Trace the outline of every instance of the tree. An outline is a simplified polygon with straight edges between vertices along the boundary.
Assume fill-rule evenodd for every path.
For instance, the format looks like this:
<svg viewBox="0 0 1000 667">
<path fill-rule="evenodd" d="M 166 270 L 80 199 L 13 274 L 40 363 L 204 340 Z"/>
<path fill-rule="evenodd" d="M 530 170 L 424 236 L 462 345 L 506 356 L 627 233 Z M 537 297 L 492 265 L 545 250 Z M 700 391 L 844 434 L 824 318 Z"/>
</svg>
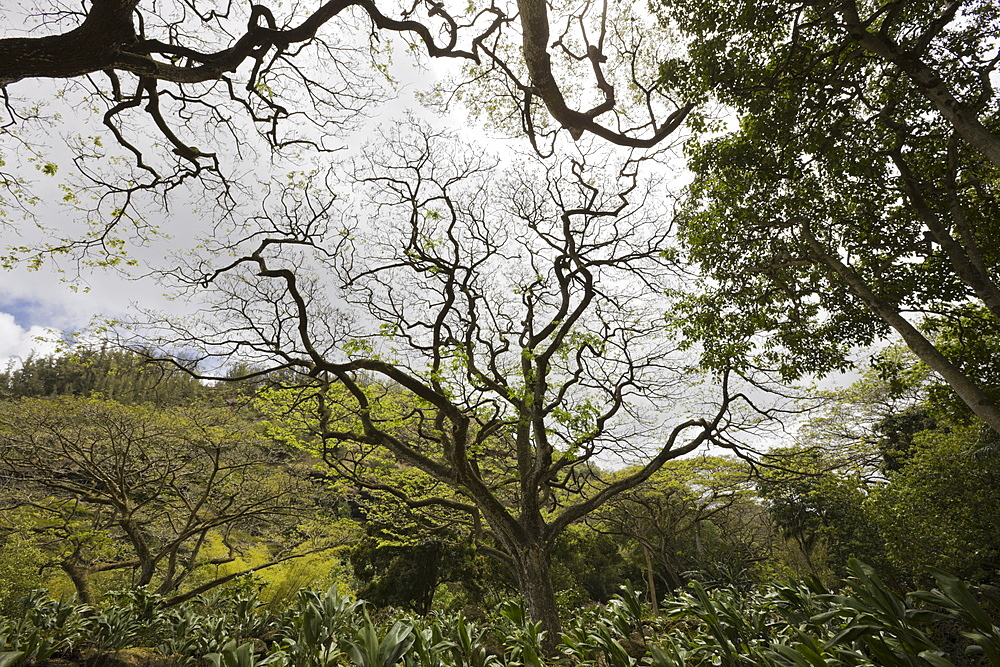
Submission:
<svg viewBox="0 0 1000 667">
<path fill-rule="evenodd" d="M 506 123 L 537 141 L 564 127 L 576 138 L 588 133 L 627 147 L 656 146 L 680 126 L 690 109 L 661 94 L 649 53 L 663 44 L 644 33 L 654 26 L 636 16 L 626 4 L 552 8 L 541 0 L 519 0 L 515 3 L 378 3 L 373 0 L 329 0 L 316 6 L 174 0 L 151 4 L 136 0 L 94 0 L 78 8 L 55 0 L 36 0 L 21 11 L 9 7 L 0 46 L 0 82 L 6 99 L 0 213 L 32 216 L 39 199 L 64 199 L 85 226 L 79 234 L 52 234 L 43 250 L 56 254 L 97 248 L 109 264 L 121 263 L 130 236 L 143 241 L 157 234 L 150 211 L 189 198 L 221 220 L 237 218 L 243 199 L 253 201 L 262 186 L 247 176 L 262 162 L 272 161 L 277 172 L 298 168 L 314 156 L 337 152 L 360 119 L 373 115 L 372 106 L 390 97 L 395 83 L 387 73 L 393 55 L 421 61 L 420 53 L 463 62 L 468 79 L 484 84 L 483 106 L 495 108 L 502 99 Z M 47 142 L 51 121 L 44 102 L 67 98 L 77 121 L 89 121 L 55 146 Z M 56 176 L 61 164 L 68 176 L 51 198 L 46 184 L 32 183 L 29 173 Z M 33 253 L 34 245 L 17 248 L 8 261 Z M 463 83 L 460 91 L 443 91 L 442 99 L 469 91 Z M 65 81 L 57 88 L 45 85 L 48 79 Z M 392 44 L 396 35 L 410 50 Z"/>
<path fill-rule="evenodd" d="M 891 473 L 887 481 L 873 490 L 867 503 L 869 515 L 873 516 L 883 538 L 886 559 L 905 585 L 927 585 L 927 566 L 944 569 L 966 579 L 994 582 L 1000 562 L 1000 542 L 997 538 L 1000 512 L 995 491 L 998 483 L 997 451 L 980 449 L 981 426 L 960 425 L 947 430 L 927 430 L 916 434 L 908 457 L 899 468 Z"/>
<path fill-rule="evenodd" d="M 896 344 L 885 347 L 871 355 L 867 367 L 859 368 L 860 376 L 847 386 L 816 392 L 817 404 L 798 428 L 796 443 L 822 461 L 827 470 L 848 470 L 869 482 L 884 477 L 886 468 L 894 465 L 893 458 L 903 453 L 911 443 L 913 432 L 932 427 L 933 418 L 927 403 L 927 395 L 936 385 L 929 370 L 903 345 Z"/>
<path fill-rule="evenodd" d="M 160 594 L 175 593 L 204 567 L 233 561 L 247 541 L 265 542 L 272 547 L 271 565 L 328 547 L 328 532 L 302 520 L 303 513 L 314 512 L 309 492 L 292 465 L 231 411 L 191 407 L 180 410 L 132 406 L 96 399 L 63 397 L 0 402 L 0 470 L 5 478 L 1 530 L 22 540 L 28 539 L 70 577 L 82 602 L 93 602 L 92 576 L 103 572 L 132 571 L 135 587 L 152 587 Z M 235 574 L 207 580 L 195 589 L 195 594 L 234 578 Z M 221 541 L 223 553 L 210 553 L 213 540 Z"/>
<path fill-rule="evenodd" d="M 751 471 L 743 462 L 730 458 L 705 456 L 666 464 L 644 485 L 620 494 L 595 513 L 588 522 L 601 532 L 621 536 L 638 544 L 642 553 L 650 597 L 656 607 L 657 594 L 656 579 L 660 578 L 670 590 L 681 588 L 692 571 L 706 577 L 738 576 L 745 578 L 753 566 L 770 555 L 769 542 L 770 523 L 753 495 Z"/>
<path fill-rule="evenodd" d="M 691 38 L 688 56 L 665 63 L 664 77 L 685 71 L 692 96 L 712 95 L 739 114 L 738 128 L 705 137 L 690 154 L 695 174 L 681 226 L 693 260 L 714 278 L 716 288 L 694 298 L 680 318 L 689 334 L 710 342 L 706 360 L 714 364 L 742 354 L 791 378 L 848 367 L 851 347 L 869 345 L 892 330 L 960 396 L 978 418 L 1000 432 L 1000 408 L 981 382 L 961 366 L 961 351 L 943 349 L 920 320 L 925 315 L 952 321 L 974 306 L 986 314 L 985 329 L 995 330 L 1000 307 L 995 246 L 1000 105 L 992 85 L 998 64 L 992 39 L 1000 22 L 995 2 L 929 1 L 864 5 L 848 2 L 756 3 L 752 12 L 717 3 L 665 3 L 664 12 L 689 17 L 685 29 Z M 739 20 L 719 23 L 720 12 L 740 16 Z"/>
<path fill-rule="evenodd" d="M 550 559 L 554 587 L 559 591 L 563 608 L 593 602 L 605 604 L 621 593 L 621 587 L 642 581 L 642 566 L 627 558 L 630 546 L 618 536 L 596 531 L 587 521 L 571 525 L 559 535 L 554 543 Z"/>
<path fill-rule="evenodd" d="M 928 584 L 926 566 L 941 567 L 967 578 L 985 578 L 996 566 L 995 513 L 990 508 L 997 452 L 992 430 L 971 417 L 968 409 L 903 346 L 891 346 L 875 354 L 871 366 L 849 387 L 825 392 L 825 406 L 798 429 L 796 447 L 771 450 L 762 461 L 758 489 L 779 526 L 799 544 L 815 571 L 843 575 L 843 566 L 852 556 L 872 565 L 883 579 L 901 588 Z M 984 386 L 995 392 L 988 352 L 994 343 L 989 338 L 971 342 L 970 349 L 982 349 L 984 354 L 963 359 L 963 365 L 985 381 Z M 954 342 L 953 332 L 941 330 L 936 342 L 945 350 Z"/>
<path fill-rule="evenodd" d="M 366 537 L 351 550 L 350 558 L 355 575 L 362 584 L 358 591 L 358 597 L 378 606 L 406 607 L 424 616 L 430 613 L 436 591 L 443 583 L 463 581 L 475 577 L 475 569 L 472 562 L 474 553 L 467 544 L 457 543 L 446 536 L 407 544 L 383 543 L 376 537 Z"/>
<path fill-rule="evenodd" d="M 933 383 L 929 371 L 903 345 L 892 345 L 875 352 L 859 377 L 846 387 L 817 392 L 819 401 L 798 425 L 793 446 L 771 449 L 757 461 L 757 491 L 780 531 L 793 542 L 812 573 L 834 578 L 844 576 L 849 558 L 858 558 L 879 569 L 884 577 L 897 582 L 899 573 L 887 564 L 882 527 L 871 497 L 912 439 L 914 427 L 919 429 L 928 415 L 927 392 Z"/>
<path fill-rule="evenodd" d="M 140 330 L 186 349 L 201 345 L 208 365 L 217 357 L 253 356 L 273 368 L 295 369 L 310 391 L 285 393 L 272 411 L 275 430 L 317 450 L 339 475 L 410 506 L 441 511 L 456 525 L 467 525 L 482 549 L 509 566 L 533 616 L 554 646 L 559 625 L 548 560 L 556 536 L 618 494 L 645 481 L 663 464 L 719 438 L 740 398 L 725 393 L 704 405 L 696 397 L 698 381 L 663 331 L 661 295 L 671 276 L 666 250 L 670 232 L 631 160 L 611 174 L 591 167 L 585 154 L 543 167 L 526 162 L 507 172 L 480 149 L 458 150 L 443 137 L 424 130 L 389 138 L 356 166 L 353 202 L 367 189 L 374 205 L 357 211 L 334 211 L 330 202 L 318 204 L 307 190 L 288 191 L 279 207 L 289 218 L 267 217 L 226 253 L 237 256 L 219 265 L 216 254 L 174 274 L 183 284 L 214 289 L 214 305 L 200 316 L 202 328 L 154 321 Z M 607 482 L 593 473 L 594 462 L 613 458 L 642 461 L 632 473 Z"/>
<path fill-rule="evenodd" d="M 777 527 L 797 544 L 813 574 L 826 575 L 830 571 L 837 577 L 843 577 L 851 557 L 875 563 L 883 554 L 881 536 L 877 524 L 866 511 L 867 486 L 856 470 L 844 469 L 842 462 L 827 458 L 821 450 L 807 446 L 777 449 L 767 455 L 769 465 L 758 478 L 757 487 Z"/>
</svg>

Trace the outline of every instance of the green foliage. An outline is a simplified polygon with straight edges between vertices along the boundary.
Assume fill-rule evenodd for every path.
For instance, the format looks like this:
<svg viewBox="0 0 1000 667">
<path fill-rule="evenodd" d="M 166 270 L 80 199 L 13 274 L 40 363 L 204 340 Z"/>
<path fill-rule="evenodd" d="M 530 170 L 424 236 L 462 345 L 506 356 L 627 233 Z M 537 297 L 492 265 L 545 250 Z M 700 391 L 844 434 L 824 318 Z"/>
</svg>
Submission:
<svg viewBox="0 0 1000 667">
<path fill-rule="evenodd" d="M 0 545 L 0 614 L 10 615 L 20 606 L 19 601 L 31 591 L 42 587 L 44 576 L 41 569 L 46 560 L 43 553 L 30 536 L 19 531 L 8 534 Z"/>
<path fill-rule="evenodd" d="M 951 600 L 951 611 L 937 612 L 920 606 L 921 601 L 940 600 L 943 593 L 919 591 L 902 598 L 885 585 L 867 566 L 853 559 L 848 568 L 851 574 L 842 593 L 831 593 L 815 580 L 795 585 L 770 585 L 750 595 L 731 589 L 706 590 L 696 583 L 692 585 L 693 593 L 680 594 L 669 606 L 668 614 L 679 621 L 697 618 L 697 625 L 680 625 L 681 631 L 672 641 L 668 654 L 697 655 L 701 660 L 724 665 L 764 664 L 783 665 L 861 665 L 868 666 L 953 665 L 951 659 L 932 639 L 934 625 L 945 620 L 956 620 L 963 614 L 976 614 L 992 636 L 998 631 L 989 622 L 981 605 L 971 595 L 963 597 L 961 604 Z M 953 589 L 957 580 L 951 578 L 941 583 Z M 670 658 L 661 656 L 662 664 L 686 664 L 679 662 L 669 662 Z M 686 653 L 676 650 L 678 643 Z"/>
<path fill-rule="evenodd" d="M 993 282 L 998 265 L 996 200 L 997 164 L 984 158 L 982 144 L 970 139 L 912 77 L 917 63 L 930 69 L 936 85 L 949 90 L 996 140 L 998 97 L 989 82 L 997 67 L 990 55 L 1000 15 L 990 0 L 969 2 L 953 15 L 935 0 L 916 0 L 893 12 L 880 4 L 817 2 L 792 5 L 775 0 L 754 3 L 664 0 L 657 7 L 686 36 L 687 52 L 662 63 L 662 81 L 679 95 L 692 101 L 717 100 L 735 120 L 722 127 L 704 128 L 688 143 L 689 165 L 695 174 L 678 221 L 689 258 L 711 277 L 699 292 L 684 296 L 670 318 L 689 340 L 700 342 L 704 362 L 715 369 L 733 366 L 773 369 L 785 379 L 849 368 L 853 346 L 870 345 L 897 325 L 885 313 L 925 313 L 952 323 L 991 299 L 977 281 Z M 937 348 L 951 358 L 984 359 L 989 346 L 967 336 L 961 349 Z M 859 42 L 866 29 L 895 54 L 906 53 L 906 65 Z M 865 28 L 849 27 L 846 6 L 857 9 Z M 982 330 L 996 330 L 995 304 Z M 973 367 L 966 374 L 980 381 Z"/>
<path fill-rule="evenodd" d="M 474 575 L 473 561 L 475 554 L 468 544 L 452 539 L 429 539 L 416 544 L 381 543 L 372 537 L 360 541 L 352 550 L 350 556 L 355 576 L 362 584 L 358 594 L 378 607 L 391 606 L 407 608 L 421 614 L 429 614 L 436 590 L 443 582 L 452 581 L 460 582 Z"/>
<path fill-rule="evenodd" d="M 35 590 L 23 599 L 20 613 L 11 616 L 13 623 L 0 617 L 0 660 L 5 664 L 18 665 L 44 661 L 86 639 L 90 629 L 89 616 L 91 611 L 89 607 L 76 605 L 73 601 L 54 600 L 43 590 Z"/>
<path fill-rule="evenodd" d="M 309 667 L 320 667 L 336 659 L 340 655 L 339 642 L 352 632 L 357 618 L 357 611 L 362 608 L 362 603 L 352 601 L 332 586 L 323 593 L 305 590 L 299 593 L 298 604 L 285 614 L 278 635 L 280 650 L 288 656 L 293 664 Z"/>
<path fill-rule="evenodd" d="M 65 396 L 0 402 L 0 468 L 14 481 L 1 493 L 6 502 L 0 513 L 0 528 L 13 540 L 29 541 L 44 557 L 46 565 L 59 567 L 70 576 L 82 601 L 97 600 L 91 576 L 106 578 L 122 571 L 136 573 L 131 583 L 136 587 L 151 585 L 162 595 L 178 591 L 182 585 L 212 585 L 208 566 L 231 562 L 255 548 L 265 554 L 254 566 L 258 567 L 274 559 L 318 549 L 344 537 L 344 526 L 324 519 L 324 513 L 316 509 L 308 485 L 285 452 L 272 446 L 242 414 L 230 408 L 130 406 L 100 399 Z M 228 581 L 216 573 L 216 584 Z"/>
<path fill-rule="evenodd" d="M 108 593 L 108 603 L 88 621 L 92 631 L 86 641 L 100 651 L 115 651 L 131 647 L 155 644 L 160 636 L 163 624 L 167 621 L 162 605 L 163 598 L 144 589 Z"/>
<path fill-rule="evenodd" d="M 1000 479 L 1000 457 L 996 451 L 982 451 L 979 447 L 982 426 L 955 427 L 950 432 L 926 431 L 914 436 L 914 446 L 905 465 L 891 475 L 887 482 L 873 489 L 867 504 L 878 520 L 885 542 L 888 559 L 908 582 L 918 582 L 926 578 L 924 567 L 931 566 L 945 568 L 966 579 L 991 581 L 1000 567 L 1000 504 L 996 492 Z"/>
<path fill-rule="evenodd" d="M 912 458 L 916 446 L 913 438 L 920 432 L 935 429 L 937 423 L 926 406 L 915 406 L 899 413 L 886 416 L 875 427 L 880 436 L 878 446 L 882 459 L 882 471 L 886 474 L 900 471 Z"/>
<path fill-rule="evenodd" d="M 66 353 L 44 357 L 28 357 L 18 369 L 9 369 L 0 375 L 0 397 L 28 397 L 35 398 L 66 395 L 89 397 L 96 396 L 124 403 L 151 403 L 175 405 L 185 404 L 205 394 L 204 388 L 196 379 L 181 371 L 146 362 L 139 355 L 126 351 L 103 348 L 78 347 Z"/>
<path fill-rule="evenodd" d="M 619 545 L 632 568 L 631 578 L 647 582 L 650 575 L 663 583 L 657 585 L 661 592 L 680 587 L 692 576 L 708 579 L 753 579 L 756 564 L 770 556 L 773 532 L 769 517 L 762 510 L 751 483 L 751 473 L 745 463 L 734 458 L 706 456 L 668 463 L 643 485 L 620 495 L 597 512 L 592 523 L 599 532 L 621 536 L 629 541 Z"/>
<path fill-rule="evenodd" d="M 964 630 L 969 660 L 981 656 L 995 665 L 1000 647 L 1000 591 L 973 587 L 942 571 L 933 571 L 937 587 L 899 596 L 862 562 L 849 562 L 850 576 L 839 591 L 830 591 L 815 579 L 793 584 L 768 584 L 751 590 L 728 587 L 709 588 L 696 581 L 666 602 L 664 616 L 657 617 L 628 586 L 606 606 L 579 609 L 570 617 L 558 648 L 560 660 L 542 654 L 542 633 L 515 601 L 502 605 L 484 631 L 460 615 L 374 621 L 359 602 L 353 602 L 336 591 L 303 592 L 295 609 L 278 618 L 244 594 L 195 600 L 176 609 L 162 610 L 154 597 L 130 595 L 116 598 L 101 612 L 106 618 L 131 614 L 145 619 L 147 630 L 130 641 L 156 647 L 159 655 L 174 655 L 179 664 L 248 667 L 273 664 L 285 667 L 442 667 L 543 667 L 557 663 L 609 667 L 719 665 L 902 667 L 954 665 L 963 656 L 943 650 L 938 641 L 941 624 L 955 624 Z M 27 601 L 27 611 L 18 622 L 0 621 L 0 659 L 11 665 L 86 650 L 107 651 L 114 647 L 93 635 L 102 624 L 90 608 L 53 601 L 40 592 Z"/>
<path fill-rule="evenodd" d="M 460 613 L 450 619 L 444 619 L 444 626 L 452 629 L 452 663 L 457 667 L 497 667 L 501 664 L 498 657 L 489 653 L 485 644 L 485 633 L 474 624 L 467 621 L 463 614 Z"/>
<path fill-rule="evenodd" d="M 969 304 L 946 316 L 930 317 L 925 320 L 925 327 L 934 338 L 936 346 L 943 353 L 995 401 L 1000 398 L 1000 325 L 987 309 L 975 304 Z M 972 412 L 946 384 L 934 383 L 928 389 L 928 400 L 937 415 L 946 421 L 967 424 L 976 423 L 976 419 Z"/>
<path fill-rule="evenodd" d="M 354 641 L 347 641 L 347 654 L 355 667 L 391 667 L 399 662 L 415 641 L 412 625 L 396 620 L 385 634 L 380 633 L 366 611 Z"/>
<path fill-rule="evenodd" d="M 642 575 L 634 560 L 626 557 L 623 551 L 629 548 L 621 538 L 593 528 L 586 524 L 571 526 L 556 540 L 552 550 L 551 563 L 553 583 L 556 589 L 573 594 L 569 610 L 582 601 L 589 600 L 603 603 L 612 598 L 622 584 L 629 578 L 637 580 Z"/>
<path fill-rule="evenodd" d="M 862 377 L 846 389 L 824 393 L 825 406 L 798 433 L 799 444 L 790 448 L 769 450 L 756 486 L 777 526 L 802 549 L 812 571 L 828 578 L 848 575 L 844 567 L 852 556 L 870 563 L 879 576 L 898 588 L 928 584 L 927 567 L 943 567 L 966 580 L 992 582 L 1000 566 L 1000 546 L 997 541 L 996 464 L 999 453 L 991 430 L 968 421 L 968 414 L 940 400 L 942 387 L 914 357 L 894 347 L 880 352 Z"/>
<path fill-rule="evenodd" d="M 836 577 L 845 576 L 843 567 L 851 556 L 868 558 L 880 556 L 881 537 L 873 519 L 868 514 L 866 486 L 857 471 L 838 469 L 838 461 L 832 461 L 820 450 L 808 447 L 789 448 L 769 451 L 766 461 L 770 467 L 763 470 L 757 482 L 757 488 L 778 528 L 798 544 L 815 574 L 826 575 L 828 566 Z"/>
<path fill-rule="evenodd" d="M 992 665 L 1000 664 L 1000 628 L 994 622 L 997 612 L 1000 608 L 1000 591 L 992 587 L 985 590 L 994 613 L 992 617 L 983 607 L 968 585 L 959 578 L 935 568 L 932 572 L 939 588 L 929 591 L 919 591 L 912 594 L 913 598 L 939 609 L 945 610 L 943 616 L 960 619 L 969 629 L 963 634 L 973 642 L 966 652 L 973 655 L 984 655 Z"/>
<path fill-rule="evenodd" d="M 620 593 L 610 601 L 603 610 L 574 614 L 563 635 L 560 648 L 561 652 L 572 660 L 581 661 L 585 664 L 604 664 L 615 667 L 632 667 L 638 664 L 641 656 L 633 655 L 637 647 L 634 637 L 639 635 L 642 639 L 638 646 L 644 652 L 649 649 L 641 632 L 643 621 L 650 618 L 649 610 L 643 605 L 635 591 L 628 584 L 620 588 Z"/>
<path fill-rule="evenodd" d="M 518 665 L 524 667 L 543 667 L 544 661 L 543 641 L 546 635 L 540 623 L 531 621 L 528 617 L 524 605 L 519 601 L 509 601 L 500 607 L 498 612 L 501 619 L 499 629 L 502 636 L 504 651 L 504 663 L 510 665 Z"/>
<path fill-rule="evenodd" d="M 212 667 L 256 667 L 275 663 L 283 660 L 283 656 L 275 655 L 261 658 L 254 653 L 252 641 L 238 645 L 235 640 L 230 640 L 216 653 L 211 653 L 204 656 L 204 660 Z"/>
</svg>

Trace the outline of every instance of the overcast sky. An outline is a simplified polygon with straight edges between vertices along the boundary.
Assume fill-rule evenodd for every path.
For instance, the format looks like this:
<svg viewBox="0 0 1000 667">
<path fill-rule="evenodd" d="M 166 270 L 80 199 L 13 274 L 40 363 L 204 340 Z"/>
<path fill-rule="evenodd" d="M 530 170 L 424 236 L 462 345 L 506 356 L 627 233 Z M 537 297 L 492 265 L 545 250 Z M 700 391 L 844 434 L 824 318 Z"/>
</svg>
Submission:
<svg viewBox="0 0 1000 667">
<path fill-rule="evenodd" d="M 183 314 L 190 305 L 165 299 L 164 289 L 152 279 L 141 277 L 149 267 L 162 267 L 168 254 L 193 247 L 198 236 L 208 233 L 212 221 L 186 207 L 175 205 L 170 218 L 155 214 L 150 221 L 170 236 L 146 246 L 130 246 L 130 255 L 139 261 L 139 268 L 125 271 L 80 267 L 69 261 L 48 262 L 34 272 L 22 265 L 0 273 L 0 369 L 32 354 L 49 354 L 55 349 L 52 339 L 85 329 L 95 318 L 127 318 L 136 306 Z M 107 145 L 115 142 L 100 124 L 100 116 L 89 111 L 79 113 L 72 104 L 61 103 L 57 91 L 65 82 L 25 80 L 9 86 L 12 97 L 44 100 L 43 114 L 52 119 L 42 138 L 33 137 L 32 151 L 37 149 L 43 160 L 61 165 L 56 178 L 49 178 L 38 172 L 37 158 L 13 142 L 0 141 L 0 157 L 5 172 L 30 179 L 43 200 L 58 201 L 64 194 L 56 187 L 70 166 L 70 157 L 64 146 L 67 137 L 101 132 Z M 429 114 L 415 99 L 415 91 L 428 88 L 437 77 L 445 75 L 452 63 L 432 60 L 426 69 L 416 69 L 405 54 L 393 59 L 392 75 L 401 82 L 398 97 L 376 109 L 363 129 L 357 131 L 351 143 L 357 145 L 376 136 L 373 129 L 413 111 L 427 118 Z M 20 220 L 8 213 L 9 226 L 0 226 L 0 249 L 43 241 L 54 233 L 72 234 L 84 228 L 69 219 L 66 208 L 43 201 L 33 207 L 37 222 L 52 229 L 48 237 L 36 229 L 33 222 Z M 5 33 L 0 16 L 0 35 Z M 20 157 L 21 167 L 13 167 Z M 40 146 L 47 138 L 48 146 Z"/>
</svg>

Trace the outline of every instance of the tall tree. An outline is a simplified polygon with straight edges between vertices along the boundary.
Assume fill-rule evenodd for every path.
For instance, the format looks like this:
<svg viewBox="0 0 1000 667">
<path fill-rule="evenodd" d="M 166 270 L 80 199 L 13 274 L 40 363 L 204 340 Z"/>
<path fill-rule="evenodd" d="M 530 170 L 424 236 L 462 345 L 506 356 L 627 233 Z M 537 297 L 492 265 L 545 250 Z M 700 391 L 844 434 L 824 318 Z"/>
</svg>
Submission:
<svg viewBox="0 0 1000 667">
<path fill-rule="evenodd" d="M 778 528 L 797 544 L 812 574 L 843 576 L 847 562 L 853 557 L 876 563 L 882 555 L 882 535 L 864 507 L 868 489 L 863 476 L 857 470 L 845 469 L 843 461 L 826 457 L 824 450 L 806 445 L 772 450 L 765 461 L 770 465 L 763 470 L 757 482 L 758 491 Z"/>
<path fill-rule="evenodd" d="M 683 233 L 694 261 L 716 278 L 716 288 L 692 300 L 687 330 L 709 343 L 708 360 L 747 355 L 792 377 L 849 366 L 849 350 L 895 331 L 922 361 L 942 377 L 978 417 L 1000 432 L 1000 409 L 986 387 L 960 363 L 961 350 L 942 348 L 920 323 L 922 315 L 960 318 L 969 304 L 983 309 L 982 332 L 995 330 L 1000 314 L 1000 288 L 997 281 L 997 177 L 1000 172 L 1000 102 L 993 88 L 998 64 L 994 40 L 1000 21 L 996 3 L 986 1 L 858 3 L 849 2 L 759 3 L 744 12 L 742 3 L 665 3 L 664 12 L 688 16 L 685 28 L 692 39 L 688 56 L 665 63 L 665 78 L 685 71 L 689 94 L 714 97 L 739 114 L 738 127 L 703 139 L 691 152 L 696 175 L 684 213 Z M 723 13 L 737 18 L 720 22 Z"/>
<path fill-rule="evenodd" d="M 584 155 L 545 167 L 527 161 L 508 171 L 480 149 L 457 149 L 444 137 L 423 130 L 396 136 L 357 165 L 354 196 L 368 190 L 373 206 L 336 215 L 301 190 L 289 191 L 281 205 L 287 219 L 269 218 L 228 251 L 237 257 L 220 265 L 216 255 L 175 274 L 187 284 L 214 289 L 216 305 L 203 315 L 203 328 L 144 329 L 146 335 L 172 336 L 178 346 L 202 345 L 208 355 L 252 355 L 277 367 L 295 369 L 310 386 L 314 416 L 302 418 L 299 430 L 311 433 L 328 464 L 357 484 L 397 497 L 402 502 L 465 516 L 481 547 L 510 567 L 534 619 L 542 623 L 552 646 L 560 627 L 547 559 L 556 536 L 619 493 L 646 481 L 662 464 L 716 440 L 731 418 L 735 398 L 724 390 L 713 400 L 695 398 L 698 381 L 664 332 L 661 295 L 672 275 L 665 254 L 671 233 L 631 159 L 616 173 L 590 167 Z M 591 472 L 596 461 L 616 459 L 640 463 L 631 473 L 605 482 Z M 350 223 L 337 229 L 331 219 Z M 390 484 L 383 475 L 399 473 Z"/>
</svg>

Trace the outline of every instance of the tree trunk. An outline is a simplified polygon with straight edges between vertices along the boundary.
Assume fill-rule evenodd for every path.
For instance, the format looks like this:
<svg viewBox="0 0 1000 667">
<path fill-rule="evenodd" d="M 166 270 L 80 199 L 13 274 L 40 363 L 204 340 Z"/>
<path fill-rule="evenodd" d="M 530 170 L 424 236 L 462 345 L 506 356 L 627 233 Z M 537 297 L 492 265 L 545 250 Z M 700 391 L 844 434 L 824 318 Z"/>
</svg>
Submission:
<svg viewBox="0 0 1000 667">
<path fill-rule="evenodd" d="M 920 93 L 935 106 L 944 118 L 952 124 L 956 131 L 970 146 L 979 151 L 994 165 L 1000 166 L 1000 139 L 982 123 L 973 109 L 960 101 L 948 86 L 945 78 L 913 52 L 901 46 L 881 33 L 870 32 L 866 23 L 860 18 L 855 0 L 847 0 L 839 6 L 847 32 L 856 43 L 866 50 L 893 65 L 909 79 Z"/>
<path fill-rule="evenodd" d="M 128 538 L 140 564 L 138 581 L 135 586 L 141 588 L 150 584 L 156 572 L 156 560 L 148 545 L 140 527 L 130 518 L 119 521 L 119 525 Z M 128 511 L 127 506 L 122 506 L 122 512 L 127 515 Z"/>
<path fill-rule="evenodd" d="M 803 234 L 810 247 L 821 261 L 835 274 L 840 277 L 844 285 L 868 307 L 870 311 L 895 330 L 914 354 L 940 376 L 981 420 L 996 433 L 1000 434 L 1000 407 L 971 379 L 957 366 L 950 361 L 912 324 L 902 316 L 897 306 L 881 298 L 857 273 L 819 243 L 810 230 L 803 228 Z"/>
<path fill-rule="evenodd" d="M 66 33 L 37 38 L 10 38 L 0 40 L 0 86 L 23 79 L 40 77 L 69 78 L 99 71 L 110 67 L 122 46 L 134 43 L 137 39 L 133 24 L 132 13 L 139 0 L 94 0 L 82 24 Z"/>
<path fill-rule="evenodd" d="M 520 591 L 526 603 L 528 615 L 533 622 L 540 623 L 545 636 L 541 646 L 547 654 L 553 653 L 561 634 L 561 624 L 558 612 L 554 590 L 551 579 L 548 558 L 548 550 L 538 545 L 533 545 L 514 555 L 516 574 Z"/>
<path fill-rule="evenodd" d="M 83 604 L 91 606 L 94 604 L 94 598 L 89 576 L 89 571 L 85 568 L 81 567 L 74 563 L 69 561 L 65 561 L 59 565 L 70 578 L 76 590 L 79 601 Z"/>
<path fill-rule="evenodd" d="M 648 547 L 643 544 L 642 548 L 645 560 L 646 568 L 648 592 L 654 615 L 658 615 L 659 611 L 658 606 L 658 600 L 655 586 L 654 573 L 653 567 Z"/>
</svg>

